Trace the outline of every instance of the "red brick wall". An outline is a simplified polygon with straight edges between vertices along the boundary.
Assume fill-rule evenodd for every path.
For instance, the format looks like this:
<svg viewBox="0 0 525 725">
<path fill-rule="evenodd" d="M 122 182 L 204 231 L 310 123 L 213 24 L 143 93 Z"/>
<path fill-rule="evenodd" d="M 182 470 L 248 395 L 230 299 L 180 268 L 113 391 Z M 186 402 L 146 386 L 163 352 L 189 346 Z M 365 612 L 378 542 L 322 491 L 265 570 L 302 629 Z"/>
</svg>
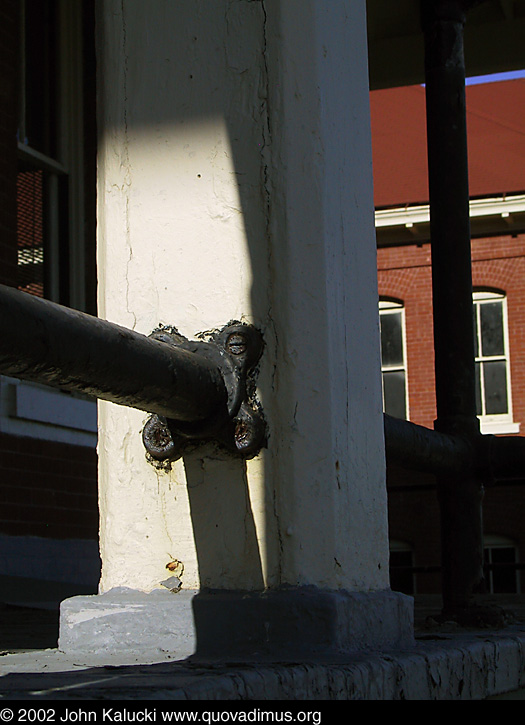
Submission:
<svg viewBox="0 0 525 725">
<path fill-rule="evenodd" d="M 435 572 L 440 568 L 441 552 L 439 514 L 439 505 L 433 476 L 395 468 L 388 471 L 388 509 L 389 535 L 391 540 L 399 540 L 409 545 L 413 553 L 413 563 L 415 567 L 422 567 L 430 569 L 429 573 L 417 573 L 417 593 L 440 593 L 440 574 Z"/>
<path fill-rule="evenodd" d="M 418 424 L 430 427 L 435 417 L 434 374 L 434 355 L 433 348 L 430 249 L 429 244 L 421 247 L 414 246 L 378 249 L 378 280 L 380 296 L 391 297 L 402 302 L 405 308 L 405 314 L 409 400 L 409 418 Z"/>
<path fill-rule="evenodd" d="M 52 442 L 26 437 L 18 437 L 0 434 L 0 533 L 21 536 L 36 536 L 60 539 L 72 538 L 79 539 L 96 539 L 98 534 L 97 471 L 97 459 L 95 449 Z"/>
<path fill-rule="evenodd" d="M 378 249 L 378 279 L 380 296 L 392 297 L 403 302 L 405 310 L 410 419 L 414 422 L 431 428 L 436 417 L 434 388 L 434 359 L 432 325 L 431 261 L 429 243 L 419 246 L 384 248 Z M 494 289 L 506 293 L 507 299 L 512 395 L 514 421 L 521 423 L 525 434 L 525 318 L 525 234 L 472 240 L 473 278 L 474 287 Z"/>
<path fill-rule="evenodd" d="M 432 326 L 431 259 L 429 244 L 378 249 L 378 279 L 380 296 L 393 298 L 404 303 L 405 311 L 410 420 L 431 429 L 436 416 L 434 386 L 434 360 Z M 521 424 L 520 436 L 525 434 L 525 234 L 472 240 L 473 286 L 505 292 L 507 299 L 513 416 L 514 422 Z M 390 537 L 410 544 L 414 552 L 416 566 L 439 566 L 440 552 L 439 509 L 433 477 L 392 468 L 388 473 Z M 484 528 L 486 533 L 509 537 L 519 546 L 521 562 L 525 560 L 525 531 L 523 525 L 523 513 L 525 509 L 525 486 L 504 486 L 486 489 L 484 503 Z M 418 592 L 438 592 L 440 585 L 439 574 L 418 575 Z M 522 573 L 522 590 L 525 589 L 525 575 Z"/>
</svg>

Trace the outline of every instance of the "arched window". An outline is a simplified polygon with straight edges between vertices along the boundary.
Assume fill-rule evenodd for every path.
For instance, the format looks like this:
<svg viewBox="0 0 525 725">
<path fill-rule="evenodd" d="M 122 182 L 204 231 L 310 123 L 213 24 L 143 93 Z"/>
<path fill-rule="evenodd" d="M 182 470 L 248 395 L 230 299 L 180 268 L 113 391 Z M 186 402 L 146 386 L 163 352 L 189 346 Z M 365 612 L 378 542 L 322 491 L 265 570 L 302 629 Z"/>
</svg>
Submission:
<svg viewBox="0 0 525 725">
<path fill-rule="evenodd" d="M 408 419 L 408 394 L 406 360 L 406 349 L 404 307 L 401 303 L 388 300 L 380 300 L 379 305 L 381 340 L 381 361 L 383 396 L 383 408 L 385 413 L 397 418 Z"/>
<path fill-rule="evenodd" d="M 507 320 L 506 299 L 504 294 L 488 291 L 475 291 L 473 297 L 475 341 L 477 413 L 480 418 L 483 432 L 499 432 L 502 426 L 508 427 L 512 422 Z M 514 432 L 509 429 L 504 432 Z"/>
</svg>

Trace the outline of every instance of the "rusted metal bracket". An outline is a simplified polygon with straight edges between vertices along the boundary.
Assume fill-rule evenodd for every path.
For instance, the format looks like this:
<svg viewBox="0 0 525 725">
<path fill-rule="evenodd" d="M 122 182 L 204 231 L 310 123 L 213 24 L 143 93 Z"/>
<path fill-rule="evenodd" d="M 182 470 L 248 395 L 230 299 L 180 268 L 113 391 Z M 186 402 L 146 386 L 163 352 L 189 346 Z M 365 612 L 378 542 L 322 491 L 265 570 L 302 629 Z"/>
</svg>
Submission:
<svg viewBox="0 0 525 725">
<path fill-rule="evenodd" d="M 154 414 L 146 422 L 142 435 L 144 445 L 153 462 L 178 460 L 189 447 L 207 441 L 214 441 L 234 454 L 243 458 L 251 458 L 259 452 L 266 440 L 266 423 L 254 395 L 255 389 L 253 374 L 263 350 L 263 339 L 259 331 L 253 326 L 232 321 L 220 331 L 201 335 L 199 340 L 189 340 L 172 327 L 162 327 L 152 333 L 150 337 L 169 346 L 190 352 L 198 359 L 205 359 L 218 369 L 223 379 L 227 394 L 227 404 L 216 411 L 210 418 L 193 422 L 183 421 Z"/>
</svg>

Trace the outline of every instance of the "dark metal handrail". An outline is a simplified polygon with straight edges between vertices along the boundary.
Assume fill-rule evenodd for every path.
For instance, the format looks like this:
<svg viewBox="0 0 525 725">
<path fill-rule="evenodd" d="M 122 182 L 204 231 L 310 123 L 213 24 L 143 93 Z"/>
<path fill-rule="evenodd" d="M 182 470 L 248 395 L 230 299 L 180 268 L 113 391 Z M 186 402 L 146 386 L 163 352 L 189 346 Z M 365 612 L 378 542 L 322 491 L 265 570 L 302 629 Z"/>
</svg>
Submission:
<svg viewBox="0 0 525 725">
<path fill-rule="evenodd" d="M 390 569 L 399 572 L 411 572 L 415 574 L 422 573 L 437 573 L 441 572 L 442 568 L 440 565 L 419 565 L 415 566 L 398 564 L 400 565 L 390 564 Z M 500 563 L 487 563 L 483 565 L 484 570 L 509 569 L 514 569 L 517 571 L 525 570 L 525 562 L 502 562 Z"/>
<path fill-rule="evenodd" d="M 205 358 L 109 322 L 2 285 L 0 291 L 0 370 L 3 374 L 26 380 L 35 381 L 68 391 L 81 393 L 182 421 L 200 421 L 212 416 L 227 400 L 226 388 L 217 366 Z"/>
<path fill-rule="evenodd" d="M 112 323 L 0 284 L 0 373 L 49 385 L 65 391 L 84 394 L 154 414 L 144 427 L 143 442 L 149 454 L 157 461 L 179 458 L 187 445 L 197 441 L 212 439 L 245 458 L 254 456 L 265 442 L 265 424 L 261 413 L 249 398 L 246 379 L 262 352 L 262 337 L 254 327 L 231 322 L 206 341 L 189 341 L 172 328 L 162 328 L 147 336 Z"/>
<path fill-rule="evenodd" d="M 484 485 L 493 485 L 509 481 L 525 483 L 525 438 L 516 436 L 498 437 L 491 435 L 480 435 L 466 436 L 446 434 L 421 426 L 409 421 L 397 419 L 385 414 L 384 417 L 386 454 L 387 464 L 437 475 L 474 476 L 480 479 Z"/>
</svg>

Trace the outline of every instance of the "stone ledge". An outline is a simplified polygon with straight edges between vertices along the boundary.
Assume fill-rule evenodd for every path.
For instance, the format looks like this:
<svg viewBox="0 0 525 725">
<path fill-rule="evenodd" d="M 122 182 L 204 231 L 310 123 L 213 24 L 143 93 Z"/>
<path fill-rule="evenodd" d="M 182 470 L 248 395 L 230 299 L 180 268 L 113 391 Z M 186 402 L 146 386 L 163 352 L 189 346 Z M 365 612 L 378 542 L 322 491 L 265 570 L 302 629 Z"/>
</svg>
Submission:
<svg viewBox="0 0 525 725">
<path fill-rule="evenodd" d="M 446 642 L 432 643 L 427 641 L 417 644 L 412 651 L 373 653 L 355 657 L 348 663 L 306 663 L 299 665 L 272 667 L 259 667 L 194 680 L 190 685 L 171 690 L 172 699 L 211 700 L 414 700 L 483 700 L 489 697 L 517 691 L 525 686 L 525 633 L 516 636 L 479 634 L 479 640 L 475 637 L 455 637 Z"/>
<path fill-rule="evenodd" d="M 96 654 L 69 657 L 56 650 L 3 656 L 0 663 L 0 696 L 4 699 L 79 699 L 107 700 L 114 699 L 137 700 L 261 700 L 481 700 L 518 691 L 525 686 L 525 629 L 511 631 L 459 634 L 418 641 L 413 648 L 403 651 L 357 653 L 343 661 L 324 661 L 268 665 L 260 664 L 195 666 L 185 662 L 169 662 L 166 655 L 154 663 L 139 652 L 101 656 Z"/>
</svg>

